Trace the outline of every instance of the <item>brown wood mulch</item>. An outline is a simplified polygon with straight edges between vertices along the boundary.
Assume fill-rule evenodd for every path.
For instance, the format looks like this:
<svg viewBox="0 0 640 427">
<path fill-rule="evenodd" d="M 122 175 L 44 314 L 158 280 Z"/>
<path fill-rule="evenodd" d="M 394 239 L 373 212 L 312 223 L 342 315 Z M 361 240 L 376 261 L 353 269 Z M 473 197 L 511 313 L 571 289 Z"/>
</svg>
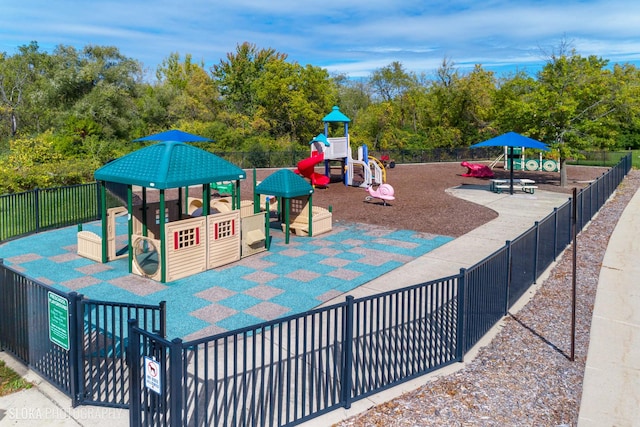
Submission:
<svg viewBox="0 0 640 427">
<path fill-rule="evenodd" d="M 549 276 L 540 286 L 527 304 L 516 313 L 510 313 L 498 327 L 499 331 L 489 344 L 479 350 L 477 356 L 454 373 L 433 378 L 417 389 L 337 424 L 338 427 L 461 426 L 577 426 L 593 308 L 601 264 L 611 235 L 624 209 L 640 186 L 640 171 L 632 171 L 613 196 L 577 238 L 577 278 L 578 290 L 575 347 L 575 361 L 570 361 L 571 343 L 571 311 L 572 249 L 568 249 L 551 270 Z"/>
</svg>

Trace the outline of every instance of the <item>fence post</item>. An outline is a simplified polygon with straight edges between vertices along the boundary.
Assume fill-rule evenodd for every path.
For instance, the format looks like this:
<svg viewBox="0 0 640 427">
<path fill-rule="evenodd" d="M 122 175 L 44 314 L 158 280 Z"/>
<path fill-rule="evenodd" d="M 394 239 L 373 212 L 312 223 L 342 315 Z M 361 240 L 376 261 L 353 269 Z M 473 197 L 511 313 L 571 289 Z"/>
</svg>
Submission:
<svg viewBox="0 0 640 427">
<path fill-rule="evenodd" d="M 349 409 L 351 405 L 351 382 L 352 378 L 353 354 L 352 350 L 353 342 L 353 313 L 354 297 L 350 295 L 346 297 L 345 314 L 343 328 L 343 361 L 344 359 L 342 378 L 342 400 L 344 403 L 344 408 Z"/>
<path fill-rule="evenodd" d="M 507 315 L 510 307 L 509 306 L 510 291 L 512 274 L 512 256 L 511 241 L 507 240 L 505 244 L 506 248 L 507 258 L 506 281 L 505 292 L 505 308 L 504 315 Z"/>
<path fill-rule="evenodd" d="M 466 350 L 465 346 L 466 342 L 465 338 L 466 334 L 466 303 L 465 292 L 467 272 L 466 268 L 461 268 L 458 279 L 457 306 L 458 306 L 457 315 L 457 331 L 456 360 L 463 363 Z"/>
<path fill-rule="evenodd" d="M 138 325 L 137 319 L 130 319 L 128 322 L 128 335 L 129 339 L 127 349 L 127 363 L 129 367 L 129 393 L 130 399 L 129 416 L 129 426 L 141 426 L 141 392 L 140 387 L 141 385 L 140 368 L 141 348 L 140 335 L 136 329 Z"/>
<path fill-rule="evenodd" d="M 183 365 L 182 360 L 182 339 L 176 338 L 171 342 L 170 351 L 170 406 L 170 423 L 171 427 L 181 427 L 183 419 L 182 414 L 182 395 L 183 373 L 182 369 Z"/>
<path fill-rule="evenodd" d="M 553 254 L 553 258 L 554 262 L 557 261 L 557 257 L 558 249 L 557 251 L 558 243 L 558 209 L 556 206 L 553 211 L 554 219 L 554 230 L 553 237 L 554 241 Z"/>
<path fill-rule="evenodd" d="M 83 338 L 83 323 L 84 317 L 82 301 L 83 296 L 71 291 L 68 295 L 70 301 L 69 314 L 70 337 L 69 341 L 70 345 L 69 356 L 70 390 L 72 401 L 72 407 L 76 407 L 77 405 L 81 404 L 84 399 L 84 365 L 82 361 L 82 356 L 84 347 Z"/>
<path fill-rule="evenodd" d="M 160 311 L 159 316 L 160 314 L 160 328 L 159 333 L 162 338 L 166 338 L 166 301 L 162 300 L 159 305 Z"/>
<path fill-rule="evenodd" d="M 534 266 L 532 274 L 533 274 L 533 284 L 536 284 L 537 279 L 538 263 L 539 255 L 538 257 L 539 251 L 539 244 L 540 236 L 539 225 L 539 221 L 535 221 L 534 223 L 535 231 L 535 238 L 534 261 Z"/>
<path fill-rule="evenodd" d="M 40 212 L 39 205 L 39 189 L 37 186 L 34 190 L 35 200 L 34 214 L 35 216 L 35 232 L 39 234 L 40 223 L 40 219 L 39 210 Z"/>
</svg>

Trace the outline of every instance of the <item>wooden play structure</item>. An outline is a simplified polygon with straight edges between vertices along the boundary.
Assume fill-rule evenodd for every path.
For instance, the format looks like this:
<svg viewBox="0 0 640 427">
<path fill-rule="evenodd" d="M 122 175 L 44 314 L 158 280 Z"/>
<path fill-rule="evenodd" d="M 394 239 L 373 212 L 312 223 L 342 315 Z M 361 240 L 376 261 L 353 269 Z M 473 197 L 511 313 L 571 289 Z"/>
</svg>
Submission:
<svg viewBox="0 0 640 427">
<path fill-rule="evenodd" d="M 254 211 L 265 210 L 270 201 L 274 199 L 278 200 L 277 205 L 278 219 L 285 234 L 285 243 L 289 243 L 291 231 L 300 236 L 314 236 L 331 231 L 332 227 L 332 213 L 327 209 L 313 205 L 313 197 L 314 189 L 305 179 L 289 170 L 284 169 L 276 172 L 258 184 L 254 186 Z"/>
<path fill-rule="evenodd" d="M 296 235 L 301 236 L 318 235 L 331 231 L 332 227 L 332 214 L 328 209 L 318 206 L 311 206 L 309 197 L 303 196 L 292 198 L 291 201 L 289 215 L 290 222 L 289 227 Z"/>
<path fill-rule="evenodd" d="M 239 196 L 239 181 L 245 178 L 244 170 L 204 150 L 176 141 L 165 141 L 136 151 L 111 162 L 96 171 L 95 176 L 100 184 L 103 210 L 102 237 L 89 231 L 78 231 L 78 254 L 102 263 L 108 262 L 120 257 L 129 257 L 129 272 L 162 282 L 172 281 L 233 262 L 267 249 L 269 227 L 267 214 L 246 203 L 241 203 Z M 125 185 L 127 189 L 127 208 L 106 209 L 107 182 Z M 128 249 L 124 255 L 116 249 L 115 218 L 125 214 L 128 220 Z M 215 199 L 211 197 L 211 182 L 233 182 L 231 192 L 235 196 Z M 202 198 L 189 197 L 189 189 L 193 186 L 201 186 Z M 155 193 L 157 201 L 149 202 L 151 192 Z M 168 196 L 168 189 L 172 189 L 173 198 Z"/>
</svg>

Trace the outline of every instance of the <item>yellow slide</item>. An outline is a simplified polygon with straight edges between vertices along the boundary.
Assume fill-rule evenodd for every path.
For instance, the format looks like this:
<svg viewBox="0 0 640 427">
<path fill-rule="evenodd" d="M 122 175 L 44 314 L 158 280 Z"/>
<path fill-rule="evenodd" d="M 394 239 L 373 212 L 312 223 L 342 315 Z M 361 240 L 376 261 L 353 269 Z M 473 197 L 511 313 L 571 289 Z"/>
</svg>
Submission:
<svg viewBox="0 0 640 427">
<path fill-rule="evenodd" d="M 372 156 L 368 156 L 369 161 L 372 161 L 377 164 L 382 174 L 382 182 L 380 183 L 386 183 L 386 169 L 383 163 L 378 159 Z"/>
</svg>

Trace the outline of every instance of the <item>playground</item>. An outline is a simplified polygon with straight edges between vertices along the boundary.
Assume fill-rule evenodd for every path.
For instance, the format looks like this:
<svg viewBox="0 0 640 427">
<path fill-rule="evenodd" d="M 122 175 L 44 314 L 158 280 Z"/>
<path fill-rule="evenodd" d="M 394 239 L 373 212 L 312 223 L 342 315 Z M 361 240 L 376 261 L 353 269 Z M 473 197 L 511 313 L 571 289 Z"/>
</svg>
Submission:
<svg viewBox="0 0 640 427">
<path fill-rule="evenodd" d="M 326 207 L 333 206 L 333 224 L 348 223 L 361 223 L 448 236 L 458 237 L 478 227 L 495 218 L 497 214 L 490 209 L 452 196 L 445 190 L 458 186 L 476 186 L 489 192 L 489 180 L 462 176 L 467 170 L 458 163 L 432 163 L 430 164 L 401 164 L 392 169 L 386 168 L 387 182 L 394 187 L 396 199 L 386 206 L 380 201 L 365 202 L 365 198 L 369 193 L 363 188 L 344 185 L 340 182 L 331 182 L 327 188 L 317 188 L 313 196 L 315 206 Z M 592 180 L 602 175 L 608 169 L 597 167 L 567 166 L 568 186 L 564 188 L 560 186 L 560 174 L 556 172 L 532 171 L 515 171 L 515 177 L 535 180 L 538 190 L 565 193 L 570 196 L 573 187 L 583 188 Z M 493 169 L 496 178 L 509 178 L 509 171 L 499 165 Z M 241 194 L 251 195 L 251 182 L 243 182 L 241 186 Z M 273 170 L 266 169 L 257 171 L 258 181 L 271 174 Z M 536 197 L 520 194 L 513 197 Z"/>
</svg>

